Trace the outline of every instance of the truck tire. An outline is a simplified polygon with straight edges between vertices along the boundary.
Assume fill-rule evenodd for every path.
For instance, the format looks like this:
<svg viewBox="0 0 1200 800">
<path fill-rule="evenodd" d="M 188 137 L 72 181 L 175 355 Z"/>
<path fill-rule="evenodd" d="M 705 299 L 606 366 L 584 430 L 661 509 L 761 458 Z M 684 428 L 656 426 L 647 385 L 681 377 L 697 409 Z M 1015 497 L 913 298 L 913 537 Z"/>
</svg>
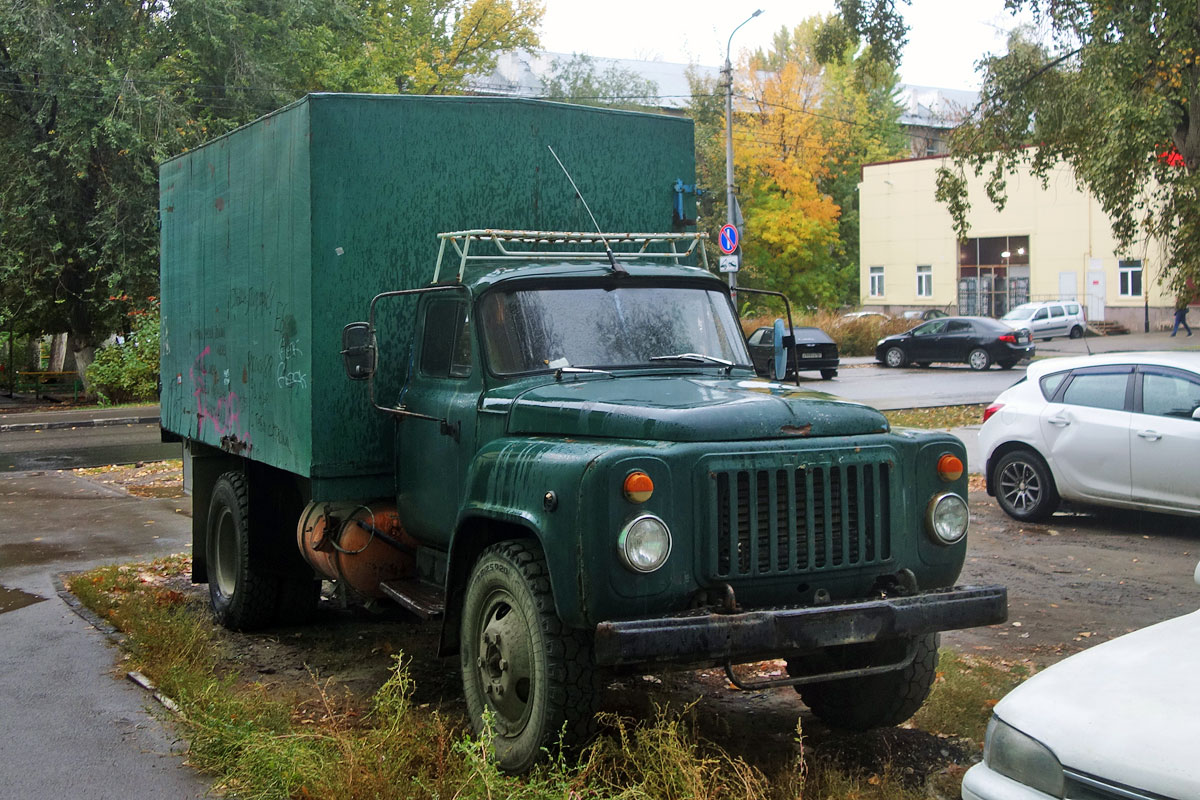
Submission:
<svg viewBox="0 0 1200 800">
<path fill-rule="evenodd" d="M 210 505 L 206 543 L 210 600 L 215 618 L 223 626 L 232 630 L 255 630 L 275 623 L 281 591 L 280 578 L 266 569 L 251 547 L 249 517 L 249 492 L 245 476 L 237 472 L 225 472 L 215 482 Z"/>
<path fill-rule="evenodd" d="M 537 542 L 513 540 L 492 545 L 479 556 L 466 587 L 461 625 L 461 669 L 469 717 L 476 735 L 482 733 L 489 717 L 494 755 L 499 767 L 507 773 L 523 773 L 561 740 L 567 746 L 582 744 L 594 733 L 599 686 L 593 663 L 590 634 L 567 629 L 557 617 L 545 557 Z"/>
<path fill-rule="evenodd" d="M 795 687 L 803 701 L 817 717 L 832 727 L 857 731 L 897 725 L 906 721 L 922 706 L 930 691 L 936 676 L 938 657 L 939 636 L 935 633 L 916 638 L 916 653 L 911 665 L 895 671 L 863 677 L 808 684 Z"/>
</svg>

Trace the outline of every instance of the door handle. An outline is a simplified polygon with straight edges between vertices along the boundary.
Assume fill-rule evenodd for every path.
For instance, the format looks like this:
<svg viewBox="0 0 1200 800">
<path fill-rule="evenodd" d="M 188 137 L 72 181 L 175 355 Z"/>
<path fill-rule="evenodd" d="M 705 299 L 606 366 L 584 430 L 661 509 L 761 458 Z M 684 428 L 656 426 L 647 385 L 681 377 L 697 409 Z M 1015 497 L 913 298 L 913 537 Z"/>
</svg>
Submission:
<svg viewBox="0 0 1200 800">
<path fill-rule="evenodd" d="M 1162 439 L 1162 435 L 1152 430 L 1144 430 L 1137 433 L 1138 436 L 1149 441 L 1156 441 Z"/>
<path fill-rule="evenodd" d="M 1064 427 L 1070 424 L 1071 420 L 1061 415 L 1056 415 L 1056 416 L 1048 418 L 1049 423 L 1060 427 Z"/>
</svg>

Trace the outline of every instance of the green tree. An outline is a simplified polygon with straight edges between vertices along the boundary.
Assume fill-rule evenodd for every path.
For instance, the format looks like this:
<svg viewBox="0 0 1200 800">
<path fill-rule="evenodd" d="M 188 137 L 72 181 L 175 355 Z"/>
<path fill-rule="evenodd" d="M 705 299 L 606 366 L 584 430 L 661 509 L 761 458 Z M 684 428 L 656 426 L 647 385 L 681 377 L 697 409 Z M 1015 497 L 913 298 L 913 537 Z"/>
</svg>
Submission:
<svg viewBox="0 0 1200 800">
<path fill-rule="evenodd" d="M 657 105 L 659 101 L 657 82 L 640 75 L 635 71 L 622 68 L 613 63 L 602 72 L 598 72 L 595 60 L 585 54 L 573 54 L 570 59 L 556 59 L 551 65 L 549 74 L 542 79 L 544 96 L 548 99 L 579 104 L 634 109 Z"/>
<path fill-rule="evenodd" d="M 1032 0 L 1007 0 L 1009 9 L 1030 11 L 1035 28 L 1049 30 L 1048 40 L 1040 43 L 1020 29 L 1010 37 L 1007 53 L 983 59 L 982 100 L 975 114 L 950 138 L 953 162 L 939 173 L 937 196 L 949 206 L 959 237 L 967 236 L 967 173 L 986 176 L 986 194 L 1000 208 L 1007 198 L 1005 176 L 1022 166 L 1045 181 L 1055 164 L 1070 164 L 1080 184 L 1093 194 L 1112 221 L 1120 252 L 1128 251 L 1139 239 L 1157 239 L 1166 248 L 1168 259 L 1164 276 L 1178 292 L 1200 277 L 1200 185 L 1200 114 L 1194 108 L 1200 100 L 1200 12 L 1194 2 L 1166 0 L 1116 4 L 1102 0 L 1060 0 L 1051 4 Z M 893 3 L 887 3 L 891 28 L 872 9 L 869 0 L 841 0 L 842 18 L 848 27 L 879 32 L 895 45 L 903 35 Z"/>
<path fill-rule="evenodd" d="M 460 92 L 469 73 L 487 70 L 503 50 L 534 46 L 542 7 L 532 0 L 420 0 L 410 3 L 370 0 L 0 0 L 0 156 L 5 164 L 0 181 L 0 323 L 30 332 L 67 331 L 81 377 L 85 375 L 96 345 L 120 326 L 122 309 L 111 298 L 157 296 L 157 163 L 246 122 L 314 90 Z"/>
</svg>

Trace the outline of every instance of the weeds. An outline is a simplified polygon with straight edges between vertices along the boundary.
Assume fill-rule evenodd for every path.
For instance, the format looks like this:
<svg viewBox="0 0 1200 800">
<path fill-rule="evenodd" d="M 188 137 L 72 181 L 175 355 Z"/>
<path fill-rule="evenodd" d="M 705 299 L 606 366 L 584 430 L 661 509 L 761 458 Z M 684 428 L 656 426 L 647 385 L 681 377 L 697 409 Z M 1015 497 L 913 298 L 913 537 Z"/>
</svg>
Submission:
<svg viewBox="0 0 1200 800">
<path fill-rule="evenodd" d="M 968 738 L 982 747 L 986 725 L 994 705 L 1013 688 L 1032 674 L 1032 669 L 1028 663 L 995 662 L 957 654 L 945 649 L 940 654 L 937 677 L 930 698 L 913 719 L 915 725 L 929 731 Z"/>
<path fill-rule="evenodd" d="M 189 762 L 216 775 L 216 788 L 244 798 L 319 798 L 331 800 L 435 798 L 541 800 L 788 800 L 815 799 L 904 800 L 924 796 L 884 769 L 874 773 L 853 774 L 819 761 L 807 765 L 800 755 L 765 769 L 751 764 L 700 738 L 692 709 L 657 708 L 652 719 L 641 723 L 609 713 L 600 720 L 607 733 L 577 753 L 556 754 L 524 778 L 502 774 L 491 759 L 489 735 L 472 738 L 462 718 L 413 701 L 415 684 L 404 655 L 393 655 L 391 670 L 382 685 L 365 701 L 310 669 L 308 683 L 283 700 L 260 683 L 246 681 L 231 667 L 220 634 L 197 598 L 175 588 L 189 569 L 187 557 L 175 557 L 145 565 L 104 567 L 71 579 L 69 584 L 80 600 L 126 633 L 130 665 L 146 674 L 177 702 L 190 745 Z M 980 739 L 993 700 L 1018 679 L 1012 671 L 943 653 L 935 694 L 917 720 L 927 729 Z M 797 725 L 797 752 L 804 752 Z"/>
<path fill-rule="evenodd" d="M 981 424 L 986 404 L 973 404 L 924 408 L 902 409 L 883 412 L 893 426 L 932 429 L 944 429 L 977 425 Z"/>
</svg>

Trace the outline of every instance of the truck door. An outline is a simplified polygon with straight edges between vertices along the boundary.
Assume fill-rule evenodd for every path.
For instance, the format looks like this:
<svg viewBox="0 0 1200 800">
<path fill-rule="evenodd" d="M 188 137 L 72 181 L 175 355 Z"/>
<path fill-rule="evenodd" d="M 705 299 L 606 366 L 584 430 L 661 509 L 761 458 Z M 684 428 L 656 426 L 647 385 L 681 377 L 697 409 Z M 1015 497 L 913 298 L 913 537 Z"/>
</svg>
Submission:
<svg viewBox="0 0 1200 800">
<path fill-rule="evenodd" d="M 448 544 L 464 494 L 465 478 L 475 451 L 477 403 L 483 386 L 477 353 L 472 341 L 467 298 L 427 294 L 418 307 L 418 335 L 411 370 L 399 403 L 406 409 L 444 422 L 409 417 L 400 421 L 396 457 L 399 512 L 408 532 L 426 541 Z"/>
</svg>

